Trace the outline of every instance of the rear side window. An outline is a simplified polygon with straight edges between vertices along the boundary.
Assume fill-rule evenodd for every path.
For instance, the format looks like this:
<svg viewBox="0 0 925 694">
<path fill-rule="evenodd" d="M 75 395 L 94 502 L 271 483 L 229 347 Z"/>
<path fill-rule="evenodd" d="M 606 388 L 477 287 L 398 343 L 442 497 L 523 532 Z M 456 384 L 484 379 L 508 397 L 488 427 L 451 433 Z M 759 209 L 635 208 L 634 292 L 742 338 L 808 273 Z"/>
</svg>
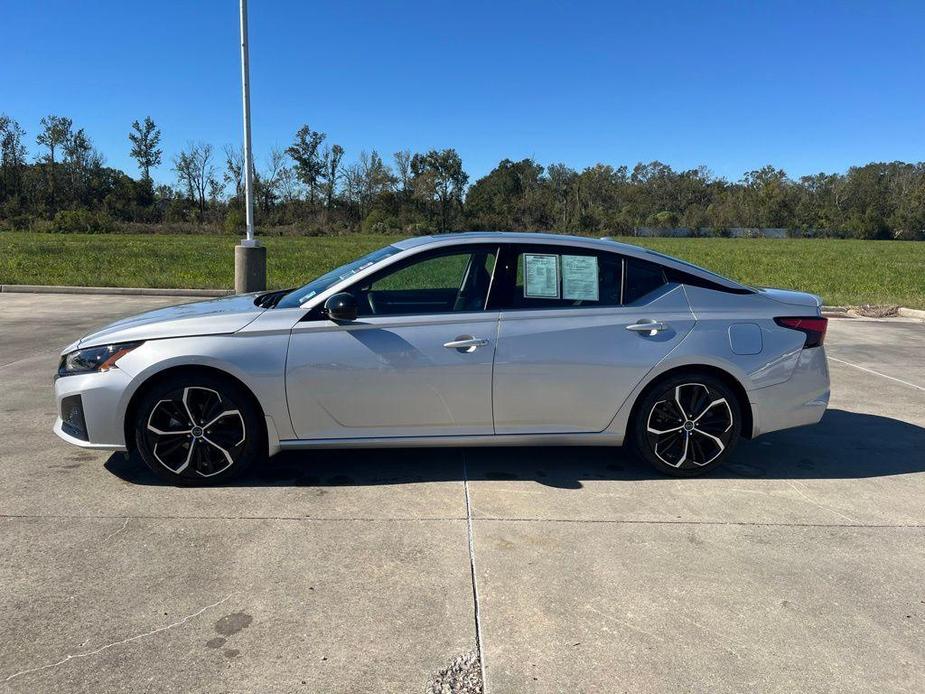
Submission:
<svg viewBox="0 0 925 694">
<path fill-rule="evenodd" d="M 631 304 L 660 288 L 667 282 L 661 266 L 634 258 L 626 258 L 623 300 L 623 304 Z"/>
<path fill-rule="evenodd" d="M 547 309 L 620 306 L 622 275 L 622 258 L 616 254 L 580 248 L 571 249 L 563 246 L 511 246 L 505 250 L 503 263 L 491 301 L 492 308 L 511 309 Z"/>
</svg>

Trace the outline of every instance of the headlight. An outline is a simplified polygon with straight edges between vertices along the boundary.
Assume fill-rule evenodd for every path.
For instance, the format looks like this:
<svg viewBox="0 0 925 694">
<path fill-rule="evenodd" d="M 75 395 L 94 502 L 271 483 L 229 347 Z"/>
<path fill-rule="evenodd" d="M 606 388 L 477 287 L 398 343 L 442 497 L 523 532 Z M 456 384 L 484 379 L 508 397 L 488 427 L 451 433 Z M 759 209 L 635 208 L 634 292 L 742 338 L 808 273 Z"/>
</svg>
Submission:
<svg viewBox="0 0 925 694">
<path fill-rule="evenodd" d="M 143 342 L 130 342 L 75 350 L 62 356 L 57 374 L 58 377 L 102 371 L 106 371 L 114 367 L 117 360 L 129 352 L 140 346 Z"/>
</svg>

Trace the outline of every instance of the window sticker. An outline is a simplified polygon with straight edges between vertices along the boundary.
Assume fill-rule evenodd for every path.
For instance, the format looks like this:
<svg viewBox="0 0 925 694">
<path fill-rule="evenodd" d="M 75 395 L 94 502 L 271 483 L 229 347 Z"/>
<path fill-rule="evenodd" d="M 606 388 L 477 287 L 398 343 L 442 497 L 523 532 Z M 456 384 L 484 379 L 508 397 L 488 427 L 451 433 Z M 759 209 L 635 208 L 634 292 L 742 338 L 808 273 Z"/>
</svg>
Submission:
<svg viewBox="0 0 925 694">
<path fill-rule="evenodd" d="M 558 265 L 558 255 L 524 254 L 524 297 L 559 298 Z"/>
<path fill-rule="evenodd" d="M 562 298 L 568 300 L 599 301 L 599 279 L 598 260 L 597 256 L 586 256 L 562 255 Z"/>
</svg>

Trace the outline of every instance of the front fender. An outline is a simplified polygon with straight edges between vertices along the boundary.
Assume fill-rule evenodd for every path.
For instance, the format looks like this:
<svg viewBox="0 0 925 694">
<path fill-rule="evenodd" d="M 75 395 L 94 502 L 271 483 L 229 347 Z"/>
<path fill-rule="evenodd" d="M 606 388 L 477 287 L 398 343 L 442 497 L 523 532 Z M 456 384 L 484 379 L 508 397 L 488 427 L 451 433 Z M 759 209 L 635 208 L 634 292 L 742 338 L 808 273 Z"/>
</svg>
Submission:
<svg viewBox="0 0 925 694">
<path fill-rule="evenodd" d="M 129 405 L 137 391 L 154 376 L 177 367 L 207 367 L 226 373 L 240 381 L 254 395 L 282 438 L 294 438 L 286 402 L 284 374 L 288 334 L 266 335 L 240 333 L 238 334 L 188 337 L 149 341 L 119 360 L 118 367 L 132 378 L 119 399 L 117 416 L 124 421 Z"/>
</svg>

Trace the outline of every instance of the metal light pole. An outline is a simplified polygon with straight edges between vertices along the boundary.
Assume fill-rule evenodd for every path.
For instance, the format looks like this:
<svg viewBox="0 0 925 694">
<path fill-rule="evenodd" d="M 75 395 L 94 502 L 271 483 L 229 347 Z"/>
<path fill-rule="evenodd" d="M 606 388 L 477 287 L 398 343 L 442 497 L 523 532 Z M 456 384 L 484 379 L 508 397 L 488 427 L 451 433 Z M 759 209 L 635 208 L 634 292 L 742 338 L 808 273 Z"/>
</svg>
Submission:
<svg viewBox="0 0 925 694">
<path fill-rule="evenodd" d="M 243 103 L 245 197 L 246 219 L 246 237 L 235 248 L 235 292 L 240 293 L 264 290 L 266 286 L 266 248 L 260 245 L 254 234 L 253 209 L 253 185 L 251 139 L 248 37 L 247 10 L 247 0 L 240 0 L 240 25 Z"/>
</svg>

